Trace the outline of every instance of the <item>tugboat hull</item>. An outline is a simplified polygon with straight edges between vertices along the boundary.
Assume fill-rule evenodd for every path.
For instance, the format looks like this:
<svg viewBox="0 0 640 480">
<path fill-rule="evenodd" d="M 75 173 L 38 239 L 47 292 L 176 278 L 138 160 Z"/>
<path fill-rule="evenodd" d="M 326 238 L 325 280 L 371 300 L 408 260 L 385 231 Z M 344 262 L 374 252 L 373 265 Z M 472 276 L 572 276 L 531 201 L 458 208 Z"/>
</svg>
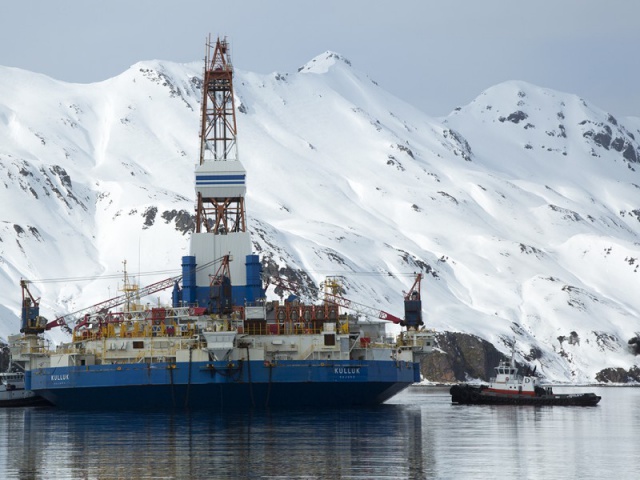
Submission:
<svg viewBox="0 0 640 480">
<path fill-rule="evenodd" d="M 500 393 L 488 391 L 486 387 L 480 386 L 464 385 L 455 385 L 451 387 L 450 392 L 452 399 L 452 403 L 461 404 L 520 405 L 578 406 L 596 406 L 601 399 L 601 397 L 592 393 L 570 394 L 541 394 L 529 395 L 514 393 Z"/>
<path fill-rule="evenodd" d="M 16 372 L 5 372 L 0 374 L 0 408 L 9 407 L 23 407 L 30 406 L 49 405 L 49 402 L 32 391 L 25 389 L 24 382 L 24 374 Z"/>
<path fill-rule="evenodd" d="M 51 404 L 47 400 L 29 391 L 23 390 L 18 390 L 11 392 L 0 392 L 0 408 L 13 407 L 47 406 Z"/>
</svg>

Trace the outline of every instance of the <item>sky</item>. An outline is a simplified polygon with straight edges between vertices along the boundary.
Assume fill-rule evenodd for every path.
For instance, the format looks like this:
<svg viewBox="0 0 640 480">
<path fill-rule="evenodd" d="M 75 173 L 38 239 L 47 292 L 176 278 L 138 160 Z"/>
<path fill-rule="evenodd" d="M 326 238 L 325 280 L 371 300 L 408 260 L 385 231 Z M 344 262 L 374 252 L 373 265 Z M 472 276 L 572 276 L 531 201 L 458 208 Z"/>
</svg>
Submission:
<svg viewBox="0 0 640 480">
<path fill-rule="evenodd" d="M 503 81 L 522 80 L 547 88 L 576 94 L 616 116 L 640 116 L 640 93 L 637 80 L 640 73 L 638 57 L 640 4 L 637 0 L 540 0 L 525 2 L 510 0 L 325 0 L 321 2 L 305 0 L 110 0 L 28 0 L 0 3 L 0 65 L 26 69 L 68 82 L 85 83 L 100 81 L 117 75 L 139 61 L 156 59 L 178 62 L 202 61 L 207 34 L 226 36 L 230 43 L 234 65 L 239 69 L 261 73 L 292 73 L 309 60 L 329 49 L 347 57 L 355 68 L 367 74 L 383 88 L 434 117 L 448 115 L 455 107 L 467 104 L 486 89 Z"/>
</svg>

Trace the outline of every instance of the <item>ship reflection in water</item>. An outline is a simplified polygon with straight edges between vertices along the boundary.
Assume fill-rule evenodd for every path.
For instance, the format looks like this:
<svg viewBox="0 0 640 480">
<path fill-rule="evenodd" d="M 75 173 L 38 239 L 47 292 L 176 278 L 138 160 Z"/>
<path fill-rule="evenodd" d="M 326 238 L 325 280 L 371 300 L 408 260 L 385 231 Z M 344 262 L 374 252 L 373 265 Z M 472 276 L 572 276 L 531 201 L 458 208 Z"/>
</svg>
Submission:
<svg viewBox="0 0 640 480">
<path fill-rule="evenodd" d="M 321 410 L 275 410 L 250 413 L 215 413 L 205 412 L 143 413 L 71 412 L 50 408 L 20 408 L 0 410 L 0 479 L 112 478 L 163 479 L 206 478 L 357 479 L 490 478 L 498 467 L 503 478 L 610 478 L 613 471 L 620 478 L 635 478 L 640 468 L 640 414 L 637 406 L 640 401 L 640 388 L 593 388 L 603 399 L 597 408 L 563 406 L 461 405 L 452 404 L 448 388 L 412 387 L 379 407 Z M 572 389 L 564 387 L 559 392 L 571 393 Z"/>
<path fill-rule="evenodd" d="M 2 428 L 0 444 L 0 471 L 4 472 L 3 478 L 169 478 L 173 479 L 196 478 L 375 478 L 379 477 L 422 478 L 422 426 L 420 410 L 394 405 L 382 405 L 370 408 L 320 411 L 310 410 L 217 414 L 199 412 L 189 413 L 80 413 L 59 411 L 55 409 L 17 409 L 0 411 L 0 424 L 10 428 Z"/>
</svg>

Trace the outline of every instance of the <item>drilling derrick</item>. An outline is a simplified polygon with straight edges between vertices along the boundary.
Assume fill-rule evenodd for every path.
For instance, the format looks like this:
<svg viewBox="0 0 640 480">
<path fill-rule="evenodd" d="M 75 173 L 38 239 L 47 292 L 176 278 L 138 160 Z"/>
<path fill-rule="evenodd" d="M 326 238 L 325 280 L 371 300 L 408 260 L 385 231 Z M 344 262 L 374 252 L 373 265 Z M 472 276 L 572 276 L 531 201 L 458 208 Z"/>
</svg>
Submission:
<svg viewBox="0 0 640 480">
<path fill-rule="evenodd" d="M 205 305 L 211 305 L 210 289 L 211 279 L 217 275 L 215 264 L 225 257 L 229 263 L 228 275 L 233 287 L 233 301 L 242 304 L 262 295 L 259 277 L 255 272 L 259 267 L 259 258 L 253 254 L 250 234 L 247 230 L 245 207 L 246 185 L 246 170 L 238 159 L 237 134 L 233 86 L 233 70 L 227 41 L 218 39 L 214 44 L 209 36 L 206 46 L 205 66 L 203 76 L 200 136 L 200 158 L 195 173 L 196 207 L 196 220 L 195 231 L 191 238 L 189 258 L 184 257 L 189 265 L 195 262 L 201 266 L 207 264 L 212 266 L 198 270 L 194 279 L 189 278 L 187 291 L 182 298 L 183 303 Z"/>
<path fill-rule="evenodd" d="M 196 216 L 196 234 L 203 231 L 219 234 L 246 231 L 244 204 L 246 172 L 237 157 L 237 131 L 233 91 L 233 69 L 226 40 L 218 39 L 215 45 L 208 41 L 202 90 L 200 167 L 196 174 L 197 209 Z"/>
</svg>

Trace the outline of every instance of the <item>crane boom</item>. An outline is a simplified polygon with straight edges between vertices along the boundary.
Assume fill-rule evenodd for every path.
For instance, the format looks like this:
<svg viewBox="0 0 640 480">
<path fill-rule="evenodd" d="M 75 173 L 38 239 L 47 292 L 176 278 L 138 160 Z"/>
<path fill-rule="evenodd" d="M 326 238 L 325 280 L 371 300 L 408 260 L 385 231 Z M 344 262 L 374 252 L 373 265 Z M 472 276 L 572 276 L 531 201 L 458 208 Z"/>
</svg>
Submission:
<svg viewBox="0 0 640 480">
<path fill-rule="evenodd" d="M 373 316 L 383 320 L 390 321 L 395 324 L 399 324 L 403 321 L 398 317 L 382 310 L 375 309 L 375 308 L 358 303 L 348 299 L 328 292 L 324 292 L 325 301 L 347 309 L 353 310 L 363 314 Z"/>
<path fill-rule="evenodd" d="M 70 326 L 76 322 L 76 318 L 81 315 L 89 315 L 110 309 L 117 306 L 122 305 L 130 301 L 133 295 L 139 298 L 164 290 L 176 284 L 183 278 L 183 274 L 165 279 L 141 288 L 127 288 L 128 282 L 126 271 L 126 260 L 125 263 L 125 290 L 124 294 L 83 309 L 61 316 L 50 322 L 39 315 L 39 299 L 35 299 L 29 290 L 28 284 L 32 282 L 22 279 L 20 283 L 22 290 L 22 327 L 21 332 L 31 334 L 38 334 L 56 327 L 62 327 L 70 332 Z M 222 261 L 228 262 L 230 258 L 227 256 L 213 260 L 195 268 L 195 272 L 207 268 L 213 264 Z"/>
<path fill-rule="evenodd" d="M 129 293 L 121 295 L 75 312 L 61 316 L 50 322 L 45 326 L 45 330 L 49 330 L 56 327 L 60 326 L 69 328 L 69 323 L 72 323 L 75 318 L 81 315 L 89 315 L 124 304 L 129 301 L 131 296 Z M 137 290 L 137 295 L 143 297 L 171 287 L 182 278 L 182 275 L 169 278 L 144 287 Z"/>
<path fill-rule="evenodd" d="M 340 291 L 338 284 L 334 281 L 327 281 L 324 295 L 325 301 L 367 315 L 374 316 L 380 319 L 411 328 L 418 328 L 424 324 L 422 317 L 422 307 L 420 290 L 422 274 L 418 273 L 412 286 L 408 292 L 404 294 L 404 300 L 405 318 L 403 319 L 382 310 L 358 303 L 341 296 L 336 293 Z"/>
</svg>

